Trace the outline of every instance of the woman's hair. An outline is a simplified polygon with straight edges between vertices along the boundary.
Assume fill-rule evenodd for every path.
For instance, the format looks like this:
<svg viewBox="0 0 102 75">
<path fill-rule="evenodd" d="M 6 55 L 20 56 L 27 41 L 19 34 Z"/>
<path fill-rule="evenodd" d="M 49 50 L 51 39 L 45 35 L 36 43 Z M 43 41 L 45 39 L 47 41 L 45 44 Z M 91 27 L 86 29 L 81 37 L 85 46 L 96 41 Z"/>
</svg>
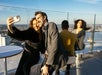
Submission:
<svg viewBox="0 0 102 75">
<path fill-rule="evenodd" d="M 77 24 L 79 21 L 83 21 L 82 22 L 81 28 L 84 30 L 87 30 L 91 28 L 89 26 L 88 28 L 85 21 L 81 19 L 78 19 L 74 21 L 74 29 L 77 29 Z"/>
<path fill-rule="evenodd" d="M 37 19 L 35 17 L 31 19 L 30 22 L 30 27 L 33 27 L 33 21 Z"/>
</svg>

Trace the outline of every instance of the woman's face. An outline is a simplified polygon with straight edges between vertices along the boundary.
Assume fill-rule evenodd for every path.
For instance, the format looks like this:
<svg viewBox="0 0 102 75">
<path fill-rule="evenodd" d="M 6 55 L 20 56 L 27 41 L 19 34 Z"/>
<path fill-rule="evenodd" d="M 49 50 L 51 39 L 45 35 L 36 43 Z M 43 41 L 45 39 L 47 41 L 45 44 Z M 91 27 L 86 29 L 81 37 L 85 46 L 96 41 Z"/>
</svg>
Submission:
<svg viewBox="0 0 102 75">
<path fill-rule="evenodd" d="M 82 24 L 82 21 L 81 20 L 77 22 L 77 28 L 81 28 Z"/>
<path fill-rule="evenodd" d="M 34 31 L 38 31 L 40 28 L 37 23 L 36 19 L 34 20 L 33 21 L 33 28 L 36 30 Z"/>
</svg>

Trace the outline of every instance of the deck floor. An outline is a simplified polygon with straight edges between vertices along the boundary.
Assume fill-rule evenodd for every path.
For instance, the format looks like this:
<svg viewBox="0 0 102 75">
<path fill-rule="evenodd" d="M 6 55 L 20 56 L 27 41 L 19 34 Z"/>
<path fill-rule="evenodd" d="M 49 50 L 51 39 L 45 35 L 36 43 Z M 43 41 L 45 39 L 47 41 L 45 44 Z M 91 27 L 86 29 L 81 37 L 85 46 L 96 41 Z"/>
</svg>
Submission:
<svg viewBox="0 0 102 75">
<path fill-rule="evenodd" d="M 102 52 L 93 52 L 95 53 L 90 54 L 92 53 L 85 54 L 83 55 L 80 63 L 81 63 L 80 66 L 80 68 L 76 69 L 75 65 L 74 63 L 71 67 L 70 73 L 71 71 L 71 75 L 102 75 Z M 18 64 L 19 61 L 18 60 L 20 59 L 21 54 L 17 56 L 16 55 L 14 59 L 14 57 L 11 58 L 13 59 L 9 58 L 8 61 L 8 65 L 9 63 L 8 68 L 8 69 L 12 69 L 13 68 L 14 70 L 14 71 L 10 71 L 8 75 L 14 75 L 15 70 L 14 68 L 16 68 Z M 2 70 L 4 69 L 2 65 L 0 65 L 0 71 L 4 71 Z M 13 66 L 11 62 L 12 62 L 12 61 L 16 62 Z M 19 59 L 17 60 L 15 60 L 15 58 L 17 58 Z M 0 75 L 3 75 L 3 73 L 0 73 Z M 77 74 L 77 72 L 78 70 L 79 74 Z M 2 63 L 0 62 L 0 64 L 4 64 Z M 11 66 L 12 68 L 10 68 Z"/>
<path fill-rule="evenodd" d="M 85 54 L 82 56 L 82 60 L 80 61 L 81 65 L 80 63 L 80 68 L 76 69 L 76 67 L 74 66 L 72 66 L 71 71 L 71 75 L 102 75 L 102 52 L 96 52 L 92 54 L 91 53 L 87 54 Z"/>
</svg>

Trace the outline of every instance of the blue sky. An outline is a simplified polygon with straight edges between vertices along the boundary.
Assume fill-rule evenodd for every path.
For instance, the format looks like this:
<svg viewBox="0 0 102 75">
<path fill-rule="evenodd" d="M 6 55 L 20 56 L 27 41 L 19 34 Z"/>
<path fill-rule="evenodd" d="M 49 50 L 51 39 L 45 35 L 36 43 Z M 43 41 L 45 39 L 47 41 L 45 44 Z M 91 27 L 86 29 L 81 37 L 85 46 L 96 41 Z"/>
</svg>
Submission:
<svg viewBox="0 0 102 75">
<path fill-rule="evenodd" d="M 55 10 L 60 11 L 71 11 L 74 12 L 72 11 L 77 12 L 92 12 L 97 13 L 98 12 L 102 12 L 101 8 L 102 10 L 102 0 L 0 0 L 0 5 L 7 5 L 21 7 L 31 8 L 48 10 L 52 10 L 57 11 Z"/>
<path fill-rule="evenodd" d="M 0 9 L 0 11 L 3 11 L 5 8 L 2 6 L 12 6 L 17 7 L 30 8 L 34 9 L 47 10 L 59 11 L 64 12 L 80 13 L 85 13 L 89 14 L 87 13 L 94 14 L 102 14 L 102 0 L 0 0 L 0 6 L 1 4 Z M 10 12 L 7 13 L 6 11 L 6 14 L 4 13 L 3 12 L 4 15 L 2 15 L 1 13 L 1 15 L 5 17 L 4 14 L 5 16 L 7 14 Z M 101 21 L 97 21 L 97 23 L 101 23 Z M 100 18 L 100 16 L 97 17 Z M 72 18 L 75 19 L 77 18 Z M 53 16 L 55 16 L 54 14 Z"/>
</svg>

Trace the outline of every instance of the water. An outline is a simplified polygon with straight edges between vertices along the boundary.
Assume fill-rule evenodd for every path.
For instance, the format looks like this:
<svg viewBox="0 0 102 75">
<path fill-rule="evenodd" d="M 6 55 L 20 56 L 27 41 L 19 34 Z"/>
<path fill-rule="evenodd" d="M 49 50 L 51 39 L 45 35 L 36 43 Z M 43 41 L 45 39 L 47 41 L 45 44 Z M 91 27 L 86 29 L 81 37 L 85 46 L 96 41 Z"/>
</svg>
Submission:
<svg viewBox="0 0 102 75">
<path fill-rule="evenodd" d="M 102 32 L 95 32 L 94 35 L 94 41 L 98 41 L 102 42 L 102 37 L 101 39 L 102 35 Z M 87 32 L 86 34 L 85 41 L 87 41 L 87 38 L 92 36 L 92 33 L 91 32 Z"/>
</svg>

